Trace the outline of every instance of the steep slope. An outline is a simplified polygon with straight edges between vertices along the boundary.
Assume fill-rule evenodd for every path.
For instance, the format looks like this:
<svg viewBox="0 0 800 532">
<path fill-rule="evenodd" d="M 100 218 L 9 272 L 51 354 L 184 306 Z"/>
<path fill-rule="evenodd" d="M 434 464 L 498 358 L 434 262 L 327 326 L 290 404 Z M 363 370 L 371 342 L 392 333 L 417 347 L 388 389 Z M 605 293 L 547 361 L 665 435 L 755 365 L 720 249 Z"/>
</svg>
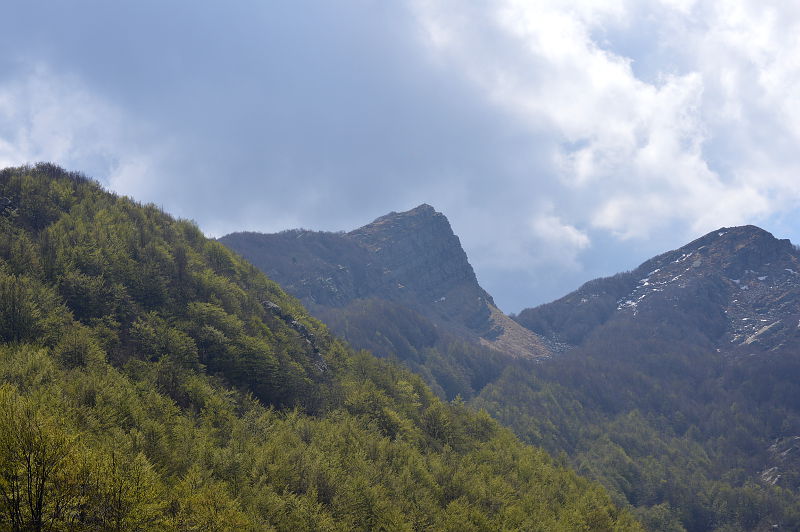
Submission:
<svg viewBox="0 0 800 532">
<path fill-rule="evenodd" d="M 0 528 L 12 530 L 515 530 L 638 529 L 627 514 L 614 508 L 601 488 L 553 464 L 543 452 L 523 445 L 486 415 L 474 413 L 460 403 L 442 403 L 418 378 L 395 365 L 349 349 L 264 275 L 216 242 L 206 239 L 192 223 L 174 220 L 158 209 L 109 194 L 85 178 L 50 165 L 0 170 Z"/>
<path fill-rule="evenodd" d="M 314 314 L 356 346 L 371 349 L 380 354 L 404 360 L 451 396 L 457 393 L 467 396 L 506 363 L 498 359 L 547 357 L 550 351 L 535 334 L 520 326 L 497 309 L 490 295 L 481 288 L 463 250 L 446 217 L 427 204 L 406 212 L 391 213 L 349 233 L 325 233 L 295 230 L 276 234 L 236 233 L 222 237 L 220 241 L 252 262 L 306 304 Z M 468 383 L 450 385 L 440 382 L 447 374 L 465 373 Z M 430 349 L 436 350 L 435 354 L 425 354 Z M 440 371 L 443 363 L 448 371 Z M 493 367 L 486 371 L 486 362 Z M 384 319 L 375 320 L 376 313 Z"/>
<path fill-rule="evenodd" d="M 555 452 L 564 449 L 581 472 L 602 481 L 619 499 L 636 507 L 641 518 L 655 530 L 684 527 L 689 530 L 757 530 L 800 527 L 800 470 L 793 456 L 800 430 L 800 339 L 798 328 L 800 306 L 799 251 L 787 240 L 779 240 L 755 226 L 719 229 L 684 246 L 647 261 L 633 271 L 590 282 L 560 300 L 521 312 L 517 321 L 562 347 L 562 354 L 525 372 L 517 367 L 486 387 L 475 402 L 517 430 L 518 434 Z"/>
<path fill-rule="evenodd" d="M 597 327 L 610 320 L 667 321 L 687 327 L 721 352 L 752 354 L 779 350 L 786 346 L 800 346 L 800 330 L 797 325 L 800 317 L 800 252 L 787 240 L 779 240 L 760 228 L 746 226 L 719 229 L 681 248 L 651 259 L 631 272 L 590 282 L 558 301 L 523 311 L 516 318 L 519 323 L 543 335 L 577 345 Z"/>
</svg>

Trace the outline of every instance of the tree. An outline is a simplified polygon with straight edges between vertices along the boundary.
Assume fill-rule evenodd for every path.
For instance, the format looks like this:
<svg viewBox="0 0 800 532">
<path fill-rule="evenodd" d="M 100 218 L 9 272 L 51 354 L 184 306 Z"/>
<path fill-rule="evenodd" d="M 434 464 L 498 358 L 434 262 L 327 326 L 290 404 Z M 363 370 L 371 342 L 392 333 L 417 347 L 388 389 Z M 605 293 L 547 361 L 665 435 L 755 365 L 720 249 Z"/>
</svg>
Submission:
<svg viewBox="0 0 800 532">
<path fill-rule="evenodd" d="M 74 449 L 74 439 L 58 427 L 55 422 L 39 413 L 31 403 L 21 396 L 8 384 L 0 387 L 0 490 L 3 519 L 14 531 L 30 530 L 41 531 L 50 522 L 59 518 L 63 514 L 74 494 L 66 475 L 72 453 Z"/>
</svg>

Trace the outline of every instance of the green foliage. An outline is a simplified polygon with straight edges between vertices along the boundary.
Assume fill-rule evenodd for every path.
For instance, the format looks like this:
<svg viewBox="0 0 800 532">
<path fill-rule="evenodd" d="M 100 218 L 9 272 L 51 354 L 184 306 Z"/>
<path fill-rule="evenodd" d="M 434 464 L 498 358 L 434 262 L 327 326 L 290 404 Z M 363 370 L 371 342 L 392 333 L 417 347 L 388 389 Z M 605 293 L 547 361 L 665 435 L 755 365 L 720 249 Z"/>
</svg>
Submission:
<svg viewBox="0 0 800 532">
<path fill-rule="evenodd" d="M 594 331 L 585 344 L 544 365 L 510 367 L 499 380 L 487 386 L 473 404 L 485 409 L 527 441 L 554 452 L 565 451 L 576 471 L 605 485 L 618 505 L 635 508 L 635 513 L 650 530 L 761 530 L 776 524 L 785 529 L 800 529 L 800 484 L 791 472 L 799 469 L 769 450 L 780 434 L 800 434 L 799 382 L 800 366 L 795 353 L 775 352 L 768 356 L 732 361 L 705 347 L 707 343 L 689 328 L 676 339 L 670 327 L 662 327 L 670 334 L 666 338 L 653 326 L 643 326 L 639 315 L 639 328 L 625 323 L 611 323 Z M 760 474 L 774 463 L 785 476 L 776 486 L 760 480 Z M 693 318 L 680 315 L 678 324 Z"/>
<path fill-rule="evenodd" d="M 0 340 L 7 342 L 14 342 L 36 340 L 47 342 L 51 342 L 60 334 L 63 327 L 68 321 L 66 310 L 60 303 L 54 292 L 34 279 L 21 275 L 7 275 L 0 272 Z"/>
<path fill-rule="evenodd" d="M 32 529 L 41 530 L 50 522 L 61 518 L 61 514 L 68 511 L 65 507 L 69 506 L 76 488 L 74 480 L 68 474 L 68 468 L 72 465 L 75 444 L 74 439 L 64 432 L 52 418 L 41 413 L 32 402 L 18 395 L 14 389 L 6 385 L 0 388 L 0 491 L 2 495 L 4 514 L 2 520 L 14 530 Z"/>
<path fill-rule="evenodd" d="M 453 399 L 458 395 L 470 399 L 488 383 L 498 378 L 510 359 L 494 350 L 477 344 L 460 340 L 436 327 L 430 320 L 406 307 L 389 301 L 374 298 L 354 300 L 342 307 L 311 306 L 314 313 L 333 331 L 354 346 L 397 361 L 423 377 L 430 387 L 442 398 Z"/>
<path fill-rule="evenodd" d="M 1 220 L 5 231 L 0 252 L 0 529 L 19 530 L 639 530 L 631 515 L 616 508 L 602 488 L 553 463 L 544 452 L 524 445 L 485 414 L 469 410 L 461 400 L 444 403 L 418 377 L 392 363 L 346 347 L 268 279 L 219 244 L 206 240 L 192 223 L 173 220 L 155 208 L 105 193 L 94 183 L 49 165 L 0 171 Z"/>
</svg>

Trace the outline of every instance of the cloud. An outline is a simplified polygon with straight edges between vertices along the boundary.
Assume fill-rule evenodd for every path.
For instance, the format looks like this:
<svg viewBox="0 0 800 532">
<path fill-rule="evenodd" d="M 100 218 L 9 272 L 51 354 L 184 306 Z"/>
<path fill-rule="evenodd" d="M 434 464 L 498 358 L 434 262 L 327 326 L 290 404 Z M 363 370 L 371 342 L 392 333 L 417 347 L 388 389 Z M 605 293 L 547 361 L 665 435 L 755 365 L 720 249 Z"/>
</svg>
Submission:
<svg viewBox="0 0 800 532">
<path fill-rule="evenodd" d="M 0 84 L 0 167 L 23 165 L 39 161 L 55 161 L 68 168 L 78 170 L 101 181 L 118 192 L 137 196 L 142 178 L 158 164 L 154 161 L 159 151 L 155 146 L 137 146 L 145 130 L 123 111 L 99 97 L 73 76 L 56 74 L 46 66 L 40 64 L 27 67 L 11 80 Z"/>
<path fill-rule="evenodd" d="M 559 260 L 573 268 L 577 267 L 576 254 L 590 246 L 590 240 L 587 234 L 571 225 L 565 223 L 557 216 L 550 214 L 539 214 L 531 221 L 531 228 L 540 241 L 546 243 L 560 255 Z"/>
<path fill-rule="evenodd" d="M 774 2 L 766 9 L 753 2 L 719 2 L 713 10 L 688 2 L 623 2 L 526 2 L 510 0 L 488 3 L 459 17 L 449 17 L 458 7 L 452 3 L 417 3 L 423 27 L 434 28 L 430 49 L 458 64 L 468 80 L 480 86 L 492 103 L 526 118 L 532 130 L 546 129 L 562 143 L 553 155 L 557 165 L 553 176 L 563 184 L 561 192 L 578 196 L 578 209 L 563 214 L 572 224 L 611 232 L 623 238 L 645 238 L 662 228 L 679 224 L 691 232 L 765 217 L 784 205 L 786 194 L 795 199 L 800 195 L 800 181 L 794 178 L 798 155 L 778 138 L 797 140 L 800 106 L 795 88 L 799 82 L 798 11 Z M 624 39 L 643 18 L 670 21 L 650 39 L 665 39 L 653 46 L 676 53 L 652 81 L 639 78 L 633 66 L 637 58 L 615 52 L 614 42 Z M 719 147 L 717 160 L 708 153 Z M 721 164 L 722 156 L 736 161 Z"/>
<path fill-rule="evenodd" d="M 800 9 L 784 2 L 661 0 L 536 0 L 360 2 L 235 3 L 224 8 L 144 0 L 113 7 L 86 1 L 39 5 L 34 1 L 16 4 L 9 14 L 14 21 L 0 36 L 0 165 L 49 160 L 96 177 L 116 191 L 159 204 L 178 216 L 193 218 L 212 236 L 243 229 L 275 231 L 294 226 L 333 230 L 353 228 L 387 212 L 430 202 L 449 217 L 484 285 L 504 308 L 516 309 L 562 294 L 590 277 L 630 268 L 638 261 L 722 225 L 748 223 L 775 224 L 800 233 L 792 218 L 800 205 L 800 96 Z"/>
</svg>

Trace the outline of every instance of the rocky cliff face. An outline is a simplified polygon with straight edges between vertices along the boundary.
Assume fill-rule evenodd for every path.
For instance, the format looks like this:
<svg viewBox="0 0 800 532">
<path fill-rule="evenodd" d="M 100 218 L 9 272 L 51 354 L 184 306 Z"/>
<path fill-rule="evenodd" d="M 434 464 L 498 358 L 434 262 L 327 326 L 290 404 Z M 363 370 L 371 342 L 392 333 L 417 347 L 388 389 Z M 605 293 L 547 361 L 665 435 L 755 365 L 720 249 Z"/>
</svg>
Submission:
<svg viewBox="0 0 800 532">
<path fill-rule="evenodd" d="M 691 329 L 722 353 L 745 354 L 773 351 L 800 344 L 800 252 L 787 240 L 776 239 L 769 233 L 755 226 L 720 228 L 676 250 L 665 253 L 646 262 L 631 272 L 587 283 L 578 290 L 555 302 L 521 312 L 517 321 L 539 333 L 570 344 L 579 344 L 597 327 L 612 320 L 635 320 L 643 324 L 668 324 L 679 330 Z"/>
<path fill-rule="evenodd" d="M 235 233 L 219 239 L 226 245 L 241 254 L 313 309 L 342 308 L 357 300 L 380 299 L 404 306 L 429 319 L 438 327 L 462 339 L 477 343 L 514 357 L 545 357 L 550 353 L 536 334 L 520 326 L 497 309 L 490 295 L 481 288 L 465 253 L 445 216 L 429 205 L 424 204 L 405 212 L 393 212 L 349 233 L 330 233 L 294 230 L 277 234 Z"/>
<path fill-rule="evenodd" d="M 438 299 L 457 289 L 467 289 L 475 295 L 491 303 L 491 298 L 478 284 L 477 279 L 457 236 L 453 232 L 447 218 L 426 204 L 406 212 L 388 214 L 367 225 L 348 233 L 347 236 L 362 245 L 371 254 L 373 262 L 383 267 L 383 290 L 393 290 L 398 284 L 426 299 Z"/>
</svg>

